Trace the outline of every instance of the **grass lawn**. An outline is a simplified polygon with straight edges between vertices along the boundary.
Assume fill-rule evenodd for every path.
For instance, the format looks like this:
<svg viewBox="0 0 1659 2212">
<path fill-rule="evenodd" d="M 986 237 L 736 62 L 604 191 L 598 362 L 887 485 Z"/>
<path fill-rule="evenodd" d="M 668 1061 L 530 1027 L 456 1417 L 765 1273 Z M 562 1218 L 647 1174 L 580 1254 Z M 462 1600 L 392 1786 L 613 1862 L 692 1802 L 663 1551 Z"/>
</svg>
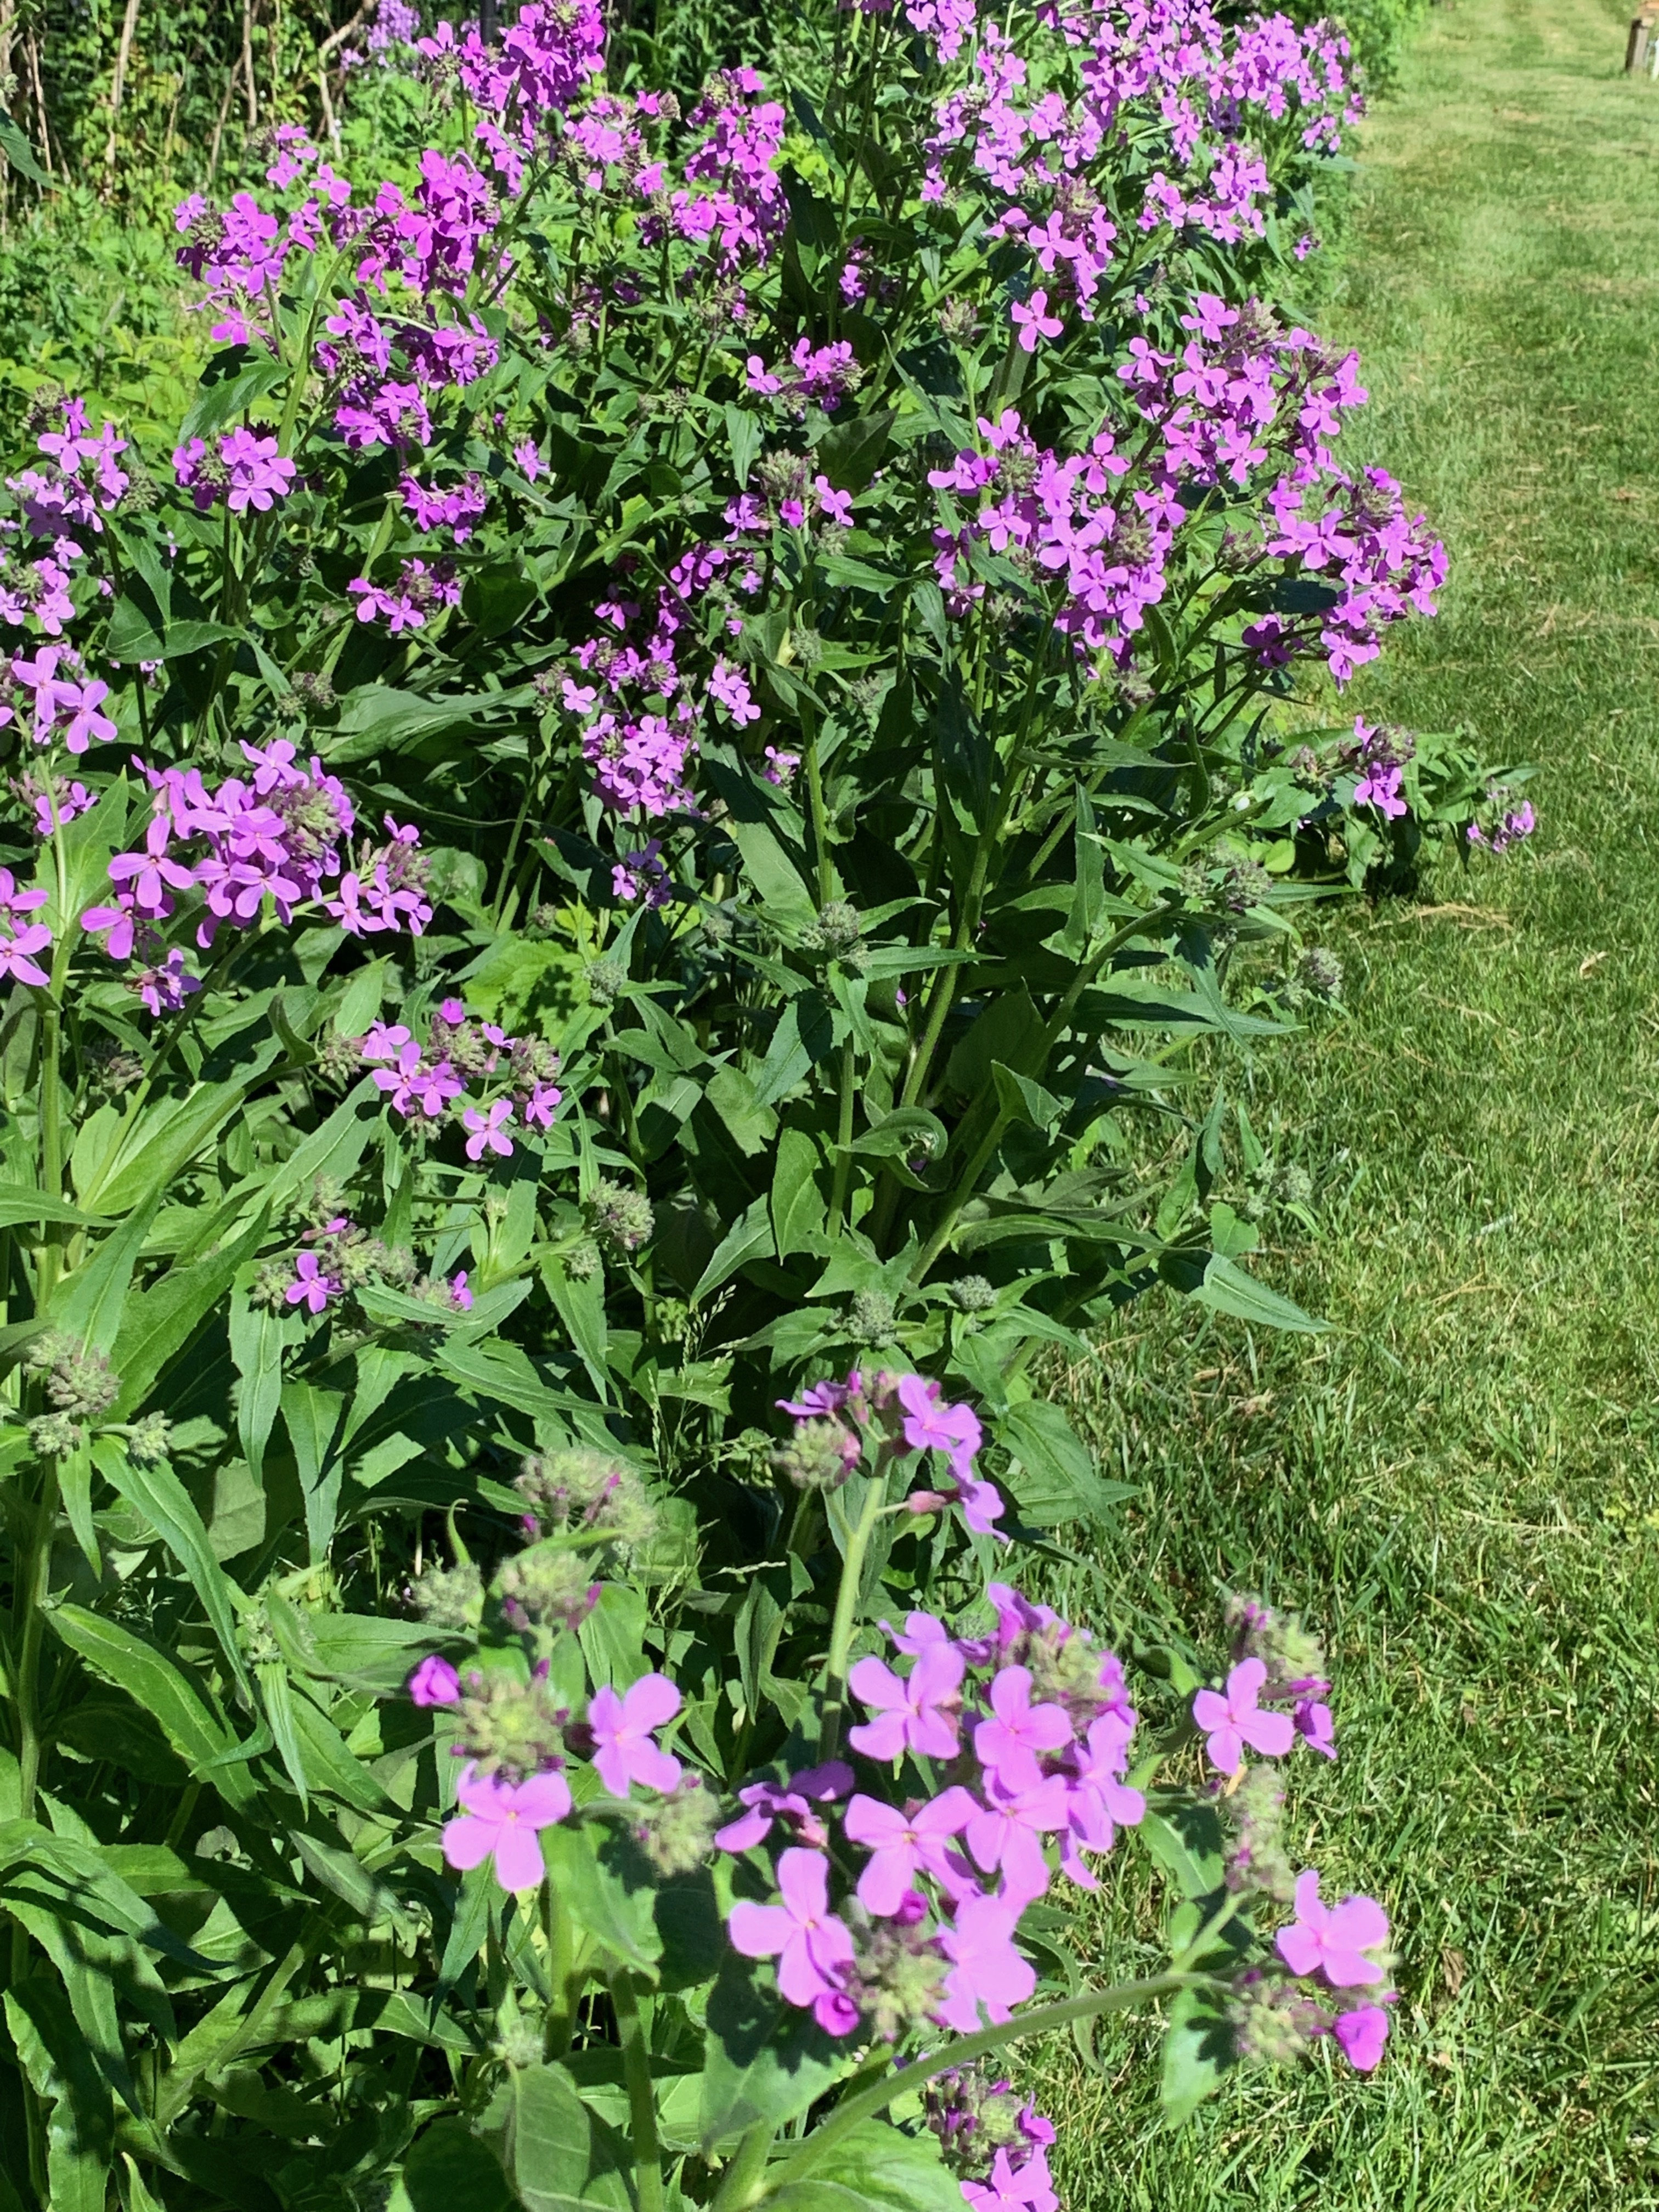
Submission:
<svg viewBox="0 0 1659 2212">
<path fill-rule="evenodd" d="M 1397 1923 L 1403 1998 L 1384 2069 L 1362 2082 L 1338 2064 L 1249 2076 L 1179 2135 L 1161 2131 L 1135 2030 L 1102 2034 L 1098 2075 L 1060 2047 L 1043 2054 L 1042 2094 L 1060 2124 L 1058 2172 L 1073 2212 L 1577 2207 L 1634 2212 L 1659 2203 L 1659 84 L 1620 76 L 1626 11 L 1602 0 L 1456 0 L 1421 32 L 1395 94 L 1370 125 L 1346 276 L 1324 322 L 1360 348 L 1374 405 L 1353 433 L 1437 519 L 1454 556 L 1443 609 L 1354 686 L 1367 716 L 1425 728 L 1472 723 L 1498 755 L 1536 760 L 1540 834 L 1504 862 L 1443 867 L 1413 904 L 1353 914 L 1331 933 L 1348 966 L 1351 1015 L 1262 1063 L 1251 1111 L 1319 1183 L 1322 1236 L 1268 1255 L 1267 1277 L 1334 1323 L 1323 1340 L 1273 1340 L 1146 1304 L 1106 1348 L 1106 1377 L 1085 1382 L 1103 1458 L 1140 1489 L 1114 1553 L 1079 1577 L 1127 1590 L 1154 1577 L 1196 1623 L 1218 1587 L 1267 1587 L 1326 1628 L 1336 1662 L 1341 1762 L 1329 1776 L 1301 1759 L 1300 1829 L 1322 1865 L 1384 1896 Z"/>
</svg>

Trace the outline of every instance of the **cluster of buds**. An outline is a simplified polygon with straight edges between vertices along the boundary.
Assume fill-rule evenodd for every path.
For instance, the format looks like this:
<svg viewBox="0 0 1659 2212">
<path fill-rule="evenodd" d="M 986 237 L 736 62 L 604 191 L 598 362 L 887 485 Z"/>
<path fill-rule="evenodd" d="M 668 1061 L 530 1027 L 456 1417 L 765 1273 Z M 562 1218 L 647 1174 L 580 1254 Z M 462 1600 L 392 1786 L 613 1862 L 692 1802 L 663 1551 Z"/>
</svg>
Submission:
<svg viewBox="0 0 1659 2212">
<path fill-rule="evenodd" d="M 407 1603 L 432 1629 L 441 1632 L 475 1629 L 482 1618 L 484 1594 L 483 1578 L 477 1565 L 465 1558 L 453 1568 L 431 1567 L 416 1576 L 406 1592 Z"/>
<path fill-rule="evenodd" d="M 604 1176 L 599 1180 L 586 1202 L 586 1212 L 589 1229 L 599 1243 L 622 1255 L 631 1255 L 650 1239 L 654 1229 L 654 1212 L 648 1196 Z"/>
<path fill-rule="evenodd" d="M 666 1879 L 690 1874 L 707 1862 L 720 1820 L 718 1800 L 697 1773 L 687 1769 L 671 1791 L 638 1804 L 633 1830 L 635 1839 L 654 1869 Z"/>
<path fill-rule="evenodd" d="M 647 1543 L 656 1530 L 658 1516 L 636 1474 L 621 1461 L 599 1451 L 574 1449 L 530 1455 L 524 1459 L 515 1486 L 526 1508 L 522 1527 L 530 1538 L 584 1535 L 591 1540 L 631 1547 Z"/>
<path fill-rule="evenodd" d="M 32 1446 L 42 1457 L 67 1457 L 85 1442 L 87 1428 L 107 1413 L 119 1395 L 120 1383 L 105 1356 L 64 1333 L 52 1331 L 34 1340 L 24 1358 L 25 1371 L 41 1383 L 44 1396 L 53 1410 L 33 1419 L 28 1427 Z"/>
<path fill-rule="evenodd" d="M 827 1378 L 807 1388 L 798 1399 L 776 1401 L 798 1423 L 793 1437 L 773 1455 L 774 1468 L 800 1490 L 835 1488 L 846 1480 L 862 1459 L 867 1444 L 873 1446 L 877 1470 L 913 1452 L 942 1455 L 948 1468 L 947 1486 L 916 1490 L 904 1503 L 917 1515 L 958 1506 L 970 1531 L 993 1534 L 1004 1503 L 994 1485 L 975 1474 L 975 1458 L 983 1441 L 980 1422 L 969 1407 L 945 1403 L 939 1384 L 921 1376 L 881 1370 L 867 1378 L 856 1369 L 842 1382 Z M 891 1327 L 891 1304 L 881 1293 L 884 1310 L 878 1315 L 866 1305 L 860 1318 Z"/>
<path fill-rule="evenodd" d="M 854 1897 L 845 1907 L 845 1917 L 852 1936 L 854 1958 L 845 1978 L 845 1993 L 877 2039 L 890 2044 L 927 2022 L 938 2012 L 948 1966 L 927 1926 L 925 1903 L 920 1896 L 891 1917 L 877 1918 Z"/>
<path fill-rule="evenodd" d="M 498 1581 L 502 1614 L 512 1627 L 524 1633 L 538 1628 L 574 1631 L 593 1609 L 600 1594 L 600 1583 L 591 1580 L 582 1555 L 567 1549 L 537 1547 L 516 1556 L 502 1566 Z"/>
</svg>

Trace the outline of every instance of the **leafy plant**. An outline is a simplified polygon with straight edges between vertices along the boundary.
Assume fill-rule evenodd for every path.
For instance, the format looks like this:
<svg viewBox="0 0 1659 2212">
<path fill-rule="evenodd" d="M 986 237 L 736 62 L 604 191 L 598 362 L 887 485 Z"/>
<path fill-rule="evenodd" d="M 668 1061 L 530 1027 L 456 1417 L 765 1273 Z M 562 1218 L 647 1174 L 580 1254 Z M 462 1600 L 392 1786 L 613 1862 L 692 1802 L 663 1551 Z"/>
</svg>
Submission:
<svg viewBox="0 0 1659 2212">
<path fill-rule="evenodd" d="M 1330 726 L 1329 691 L 1434 592 L 1443 557 L 1386 476 L 1335 459 L 1356 368 L 1260 303 L 1304 230 L 1346 100 L 1339 42 L 1272 18 L 1228 33 L 1201 9 L 1163 25 L 1069 8 L 1002 26 L 937 0 L 849 18 L 789 112 L 747 73 L 715 80 L 697 106 L 603 89 L 598 9 L 526 7 L 499 47 L 441 25 L 380 112 L 434 142 L 362 190 L 295 125 L 273 135 L 265 194 L 184 204 L 178 234 L 216 348 L 167 460 L 66 395 L 38 392 L 0 586 L 17 803 L 0 881 L 7 1504 L 11 2071 L 0 2075 L 8 2164 L 42 2203 L 323 2203 L 586 2201 L 958 2200 L 940 2140 L 994 2197 L 1041 2191 L 1041 2131 L 964 2069 L 1032 2027 L 1167 1996 L 1171 2109 L 1182 2110 L 1232 2062 L 1332 2033 L 1374 2063 L 1384 2025 L 1379 1908 L 1322 1906 L 1273 1856 L 1270 1778 L 1227 1802 L 1193 1776 L 1194 1717 L 1217 1768 L 1329 1741 L 1321 1665 L 1291 1626 L 1247 1609 L 1224 1692 L 1122 1618 L 1163 1733 L 1144 1760 L 1118 1662 L 988 1577 L 1003 1543 L 1101 1517 L 1119 1496 L 1030 1369 L 1158 1281 L 1265 1324 L 1315 1325 L 1237 1264 L 1255 1236 L 1225 1202 L 1221 1048 L 1279 1037 L 1335 981 L 1294 919 L 1438 830 L 1478 828 L 1491 779 L 1464 746 Z M 1092 1991 L 1045 1907 L 1049 1835 L 1075 1881 L 1124 1825 L 1146 1839 L 1177 1894 L 1169 1967 Z M 878 1655 L 902 1610 L 908 1679 Z M 927 2070 L 959 2078 L 920 2129 Z"/>
</svg>

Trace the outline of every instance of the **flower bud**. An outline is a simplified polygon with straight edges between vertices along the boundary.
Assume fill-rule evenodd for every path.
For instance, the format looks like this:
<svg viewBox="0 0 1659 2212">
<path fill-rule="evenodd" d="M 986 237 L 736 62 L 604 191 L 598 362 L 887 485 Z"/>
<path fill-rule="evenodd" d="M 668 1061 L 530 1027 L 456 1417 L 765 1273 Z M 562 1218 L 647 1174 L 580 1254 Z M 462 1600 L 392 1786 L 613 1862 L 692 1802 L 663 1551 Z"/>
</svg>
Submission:
<svg viewBox="0 0 1659 2212">
<path fill-rule="evenodd" d="M 875 1346 L 895 1343 L 896 1313 L 893 1299 L 883 1291 L 866 1290 L 859 1291 L 851 1301 L 848 1311 L 848 1332 L 861 1344 Z"/>
<path fill-rule="evenodd" d="M 608 1178 L 600 1178 L 587 1204 L 589 1224 L 596 1238 L 623 1254 L 633 1254 L 650 1238 L 654 1227 L 654 1212 L 647 1196 Z"/>
<path fill-rule="evenodd" d="M 834 1417 L 817 1417 L 798 1425 L 793 1437 L 771 1453 L 771 1466 L 799 1491 L 833 1490 L 845 1483 L 862 1454 L 859 1437 Z"/>
<path fill-rule="evenodd" d="M 475 1760 L 480 1774 L 496 1774 L 512 1783 L 563 1762 L 565 1724 L 569 1721 L 569 1708 L 555 1704 L 544 1675 L 538 1672 L 526 1684 L 503 1672 L 483 1673 L 475 1669 L 464 1675 L 455 1711 L 457 1727 L 456 1753 Z"/>
<path fill-rule="evenodd" d="M 520 1631 L 534 1626 L 576 1630 L 598 1602 L 601 1584 L 590 1580 L 588 1568 L 581 1553 L 538 1550 L 509 1560 L 501 1571 L 499 1586 L 503 1613 L 511 1625 Z"/>
<path fill-rule="evenodd" d="M 1294 1982 L 1273 1971 L 1257 1967 L 1248 1970 L 1235 1981 L 1226 2008 L 1237 2055 L 1242 2058 L 1264 2063 L 1285 2063 L 1299 2058 L 1329 2024 L 1328 2016 Z"/>
<path fill-rule="evenodd" d="M 469 1559 L 451 1569 L 431 1567 L 417 1577 L 407 1592 L 410 1607 L 437 1631 L 477 1627 L 483 1613 L 483 1588 L 478 1568 Z"/>
<path fill-rule="evenodd" d="M 714 1834 L 720 1819 L 716 1799 L 697 1775 L 686 1771 L 673 1790 L 640 1807 L 633 1834 L 656 1870 L 668 1878 L 690 1874 L 706 1863 L 712 1852 Z"/>
<path fill-rule="evenodd" d="M 951 1296 L 959 1310 L 964 1314 L 977 1314 L 994 1306 L 997 1294 L 994 1286 L 983 1276 L 974 1274 L 959 1278 L 949 1286 Z"/>
</svg>

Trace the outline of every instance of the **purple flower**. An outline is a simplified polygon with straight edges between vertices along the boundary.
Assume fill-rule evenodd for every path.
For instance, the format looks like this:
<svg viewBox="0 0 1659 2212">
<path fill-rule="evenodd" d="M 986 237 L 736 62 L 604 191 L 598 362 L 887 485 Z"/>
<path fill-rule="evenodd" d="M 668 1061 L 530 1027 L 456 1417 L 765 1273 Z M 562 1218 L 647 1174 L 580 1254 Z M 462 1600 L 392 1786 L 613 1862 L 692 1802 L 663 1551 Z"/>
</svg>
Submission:
<svg viewBox="0 0 1659 2212">
<path fill-rule="evenodd" d="M 503 1125 L 512 1120 L 514 1111 L 510 1100 L 496 1099 L 483 1115 L 471 1107 L 463 1110 L 463 1124 L 471 1133 L 465 1146 L 466 1157 L 473 1162 L 480 1161 L 486 1149 L 502 1158 L 511 1157 L 514 1148 L 511 1139 L 503 1133 Z"/>
<path fill-rule="evenodd" d="M 796 1848 L 781 1853 L 777 1869 L 781 1903 L 774 1906 L 740 1901 L 728 1916 L 728 1934 L 735 1949 L 749 1958 L 776 1957 L 779 1992 L 793 2005 L 810 2008 L 830 2033 L 844 2033 L 848 2003 L 843 1987 L 855 1955 L 850 1931 L 828 1907 L 829 1859 L 820 1852 Z"/>
<path fill-rule="evenodd" d="M 1364 2005 L 1339 2014 L 1333 2024 L 1333 2033 L 1355 2069 L 1366 2074 L 1375 2069 L 1382 2055 L 1389 2028 L 1387 2013 L 1381 2005 Z"/>
<path fill-rule="evenodd" d="M 749 1809 L 715 1832 L 714 1842 L 720 1848 L 737 1854 L 754 1847 L 764 1840 L 776 1820 L 786 1823 L 797 1841 L 821 1848 L 827 1844 L 830 1834 L 823 1819 L 811 1809 L 815 1803 L 834 1802 L 854 1789 L 854 1771 L 844 1761 L 833 1760 L 793 1775 L 782 1789 L 764 1781 L 746 1787 L 738 1793 L 739 1802 Z"/>
<path fill-rule="evenodd" d="M 681 1692 L 666 1677 L 653 1672 L 635 1681 L 622 1697 L 608 1684 L 595 1692 L 589 1705 L 588 1723 L 596 1743 L 592 1760 L 609 1791 L 617 1797 L 627 1796 L 631 1781 L 665 1794 L 677 1787 L 682 1771 L 680 1762 L 657 1747 L 651 1733 L 673 1718 L 681 1708 Z"/>
<path fill-rule="evenodd" d="M 849 1672 L 848 1685 L 855 1695 L 881 1717 L 848 1730 L 851 1747 L 875 1760 L 898 1759 L 907 1750 L 931 1758 L 953 1758 L 959 1741 L 955 1714 L 941 1708 L 956 1698 L 965 1671 L 966 1660 L 954 1644 L 930 1644 L 916 1660 L 908 1679 L 901 1678 L 873 1656 L 859 1660 Z"/>
<path fill-rule="evenodd" d="M 1311 1748 L 1333 1761 L 1337 1756 L 1334 1738 L 1334 1720 L 1329 1705 L 1312 1697 L 1304 1697 L 1297 1703 L 1292 1716 L 1293 1727 L 1307 1741 Z"/>
<path fill-rule="evenodd" d="M 456 1310 L 463 1312 L 469 1311 L 474 1304 L 474 1295 L 468 1284 L 468 1270 L 460 1270 L 448 1281 L 449 1304 Z"/>
<path fill-rule="evenodd" d="M 441 1838 L 446 1863 L 465 1872 L 494 1856 L 495 1879 L 505 1890 L 517 1893 L 538 1887 L 544 1877 L 544 1863 L 538 1837 L 540 1829 L 563 1820 L 572 1808 L 571 1793 L 562 1776 L 554 1771 L 538 1774 L 516 1785 L 477 1776 L 475 1765 L 470 1761 L 459 1777 L 456 1796 L 465 1812 L 446 1823 Z"/>
<path fill-rule="evenodd" d="M 1259 1711 L 1257 1700 L 1268 1673 L 1264 1661 L 1249 1657 L 1233 1668 L 1227 1676 L 1224 1693 L 1206 1689 L 1196 1693 L 1192 1715 L 1198 1728 L 1206 1735 L 1206 1754 L 1219 1771 L 1231 1776 L 1237 1772 L 1245 1744 L 1266 1756 L 1282 1756 L 1291 1749 L 1297 1731 L 1289 1715 Z"/>
<path fill-rule="evenodd" d="M 250 506 L 260 513 L 270 510 L 274 498 L 289 492 L 295 473 L 295 462 L 281 457 L 276 436 L 261 438 L 244 425 L 229 432 L 221 440 L 221 457 L 228 477 L 227 504 L 233 514 L 244 513 Z"/>
<path fill-rule="evenodd" d="M 868 1849 L 873 1854 L 860 1875 L 856 1893 L 868 1911 L 879 1917 L 900 1913 L 919 1872 L 927 1871 L 954 1894 L 963 1887 L 960 1856 L 948 1848 L 949 1840 L 960 1834 L 979 1810 L 969 1790 L 954 1786 L 910 1814 L 862 1794 L 852 1797 L 842 1822 L 848 1839 Z"/>
<path fill-rule="evenodd" d="M 1031 292 L 1029 305 L 1016 301 L 1012 307 L 1012 319 L 1018 332 L 1018 343 L 1028 355 L 1035 351 L 1039 337 L 1057 337 L 1061 334 L 1063 325 L 1060 319 L 1048 313 L 1048 295 L 1046 290 L 1037 289 Z"/>
<path fill-rule="evenodd" d="M 422 1662 L 410 1679 L 408 1686 L 412 1703 L 422 1709 L 458 1703 L 460 1692 L 459 1674 L 450 1662 L 441 1655 L 432 1654 Z"/>
<path fill-rule="evenodd" d="M 1275 1947 L 1291 1972 L 1303 1977 L 1320 1973 L 1334 1988 L 1365 1986 L 1383 1981 L 1385 1970 L 1367 1954 L 1387 1942 L 1389 1924 L 1381 1905 L 1364 1895 L 1351 1896 L 1334 1907 L 1323 1905 L 1319 1897 L 1320 1876 L 1311 1869 L 1298 1876 L 1294 1890 L 1295 1921 L 1276 1933 Z"/>
<path fill-rule="evenodd" d="M 906 1443 L 914 1450 L 939 1449 L 946 1454 L 959 1483 L 969 1476 L 973 1459 L 982 1442 L 982 1432 L 976 1417 L 968 1407 L 941 1404 L 939 1386 L 915 1375 L 901 1378 L 896 1393 L 903 1414 L 902 1428 Z"/>
<path fill-rule="evenodd" d="M 1012 1788 L 994 1774 L 988 1782 L 985 1805 L 977 1808 L 965 1832 L 968 1847 L 975 1861 L 985 1872 L 1001 1871 L 1001 1896 L 1010 1903 L 1023 1905 L 1046 1893 L 1051 1878 L 1040 1837 L 1065 1826 L 1067 1816 L 1067 1789 L 1064 1777 L 1039 1778 Z"/>
<path fill-rule="evenodd" d="M 341 1279 L 327 1275 L 314 1252 L 301 1252 L 295 1257 L 296 1279 L 285 1291 L 285 1301 L 291 1305 L 306 1304 L 313 1316 L 323 1312 L 331 1298 L 343 1294 L 343 1286 Z"/>
<path fill-rule="evenodd" d="M 971 1893 L 958 1903 L 952 1924 L 941 1931 L 939 1942 L 952 1964 L 943 1986 L 943 2000 L 934 2014 L 941 2024 L 970 2034 L 983 2024 L 979 2014 L 981 2005 L 994 2024 L 1008 2020 L 1015 2006 L 1024 2002 L 1036 1988 L 1036 1972 L 1012 1942 L 1018 1908 L 995 1897 Z"/>
<path fill-rule="evenodd" d="M 1070 1745 L 1073 1733 L 1070 1717 L 1063 1706 L 1050 1703 L 1031 1705 L 1032 1676 L 1024 1667 L 1005 1667 L 995 1675 L 989 1691 L 993 1717 L 977 1723 L 974 1732 L 974 1750 L 985 1771 L 1009 1789 L 1032 1788 L 1042 1778 L 1037 1756 Z"/>
<path fill-rule="evenodd" d="M 1039 2144 L 1031 2148 L 1018 2168 L 1012 2163 L 1013 2154 L 1005 2147 L 996 2152 L 989 2175 L 981 2183 L 965 2179 L 960 2184 L 962 2195 L 971 2212 L 1058 2212 L 1060 2200 L 1052 2185 L 1045 2148 Z"/>
</svg>

